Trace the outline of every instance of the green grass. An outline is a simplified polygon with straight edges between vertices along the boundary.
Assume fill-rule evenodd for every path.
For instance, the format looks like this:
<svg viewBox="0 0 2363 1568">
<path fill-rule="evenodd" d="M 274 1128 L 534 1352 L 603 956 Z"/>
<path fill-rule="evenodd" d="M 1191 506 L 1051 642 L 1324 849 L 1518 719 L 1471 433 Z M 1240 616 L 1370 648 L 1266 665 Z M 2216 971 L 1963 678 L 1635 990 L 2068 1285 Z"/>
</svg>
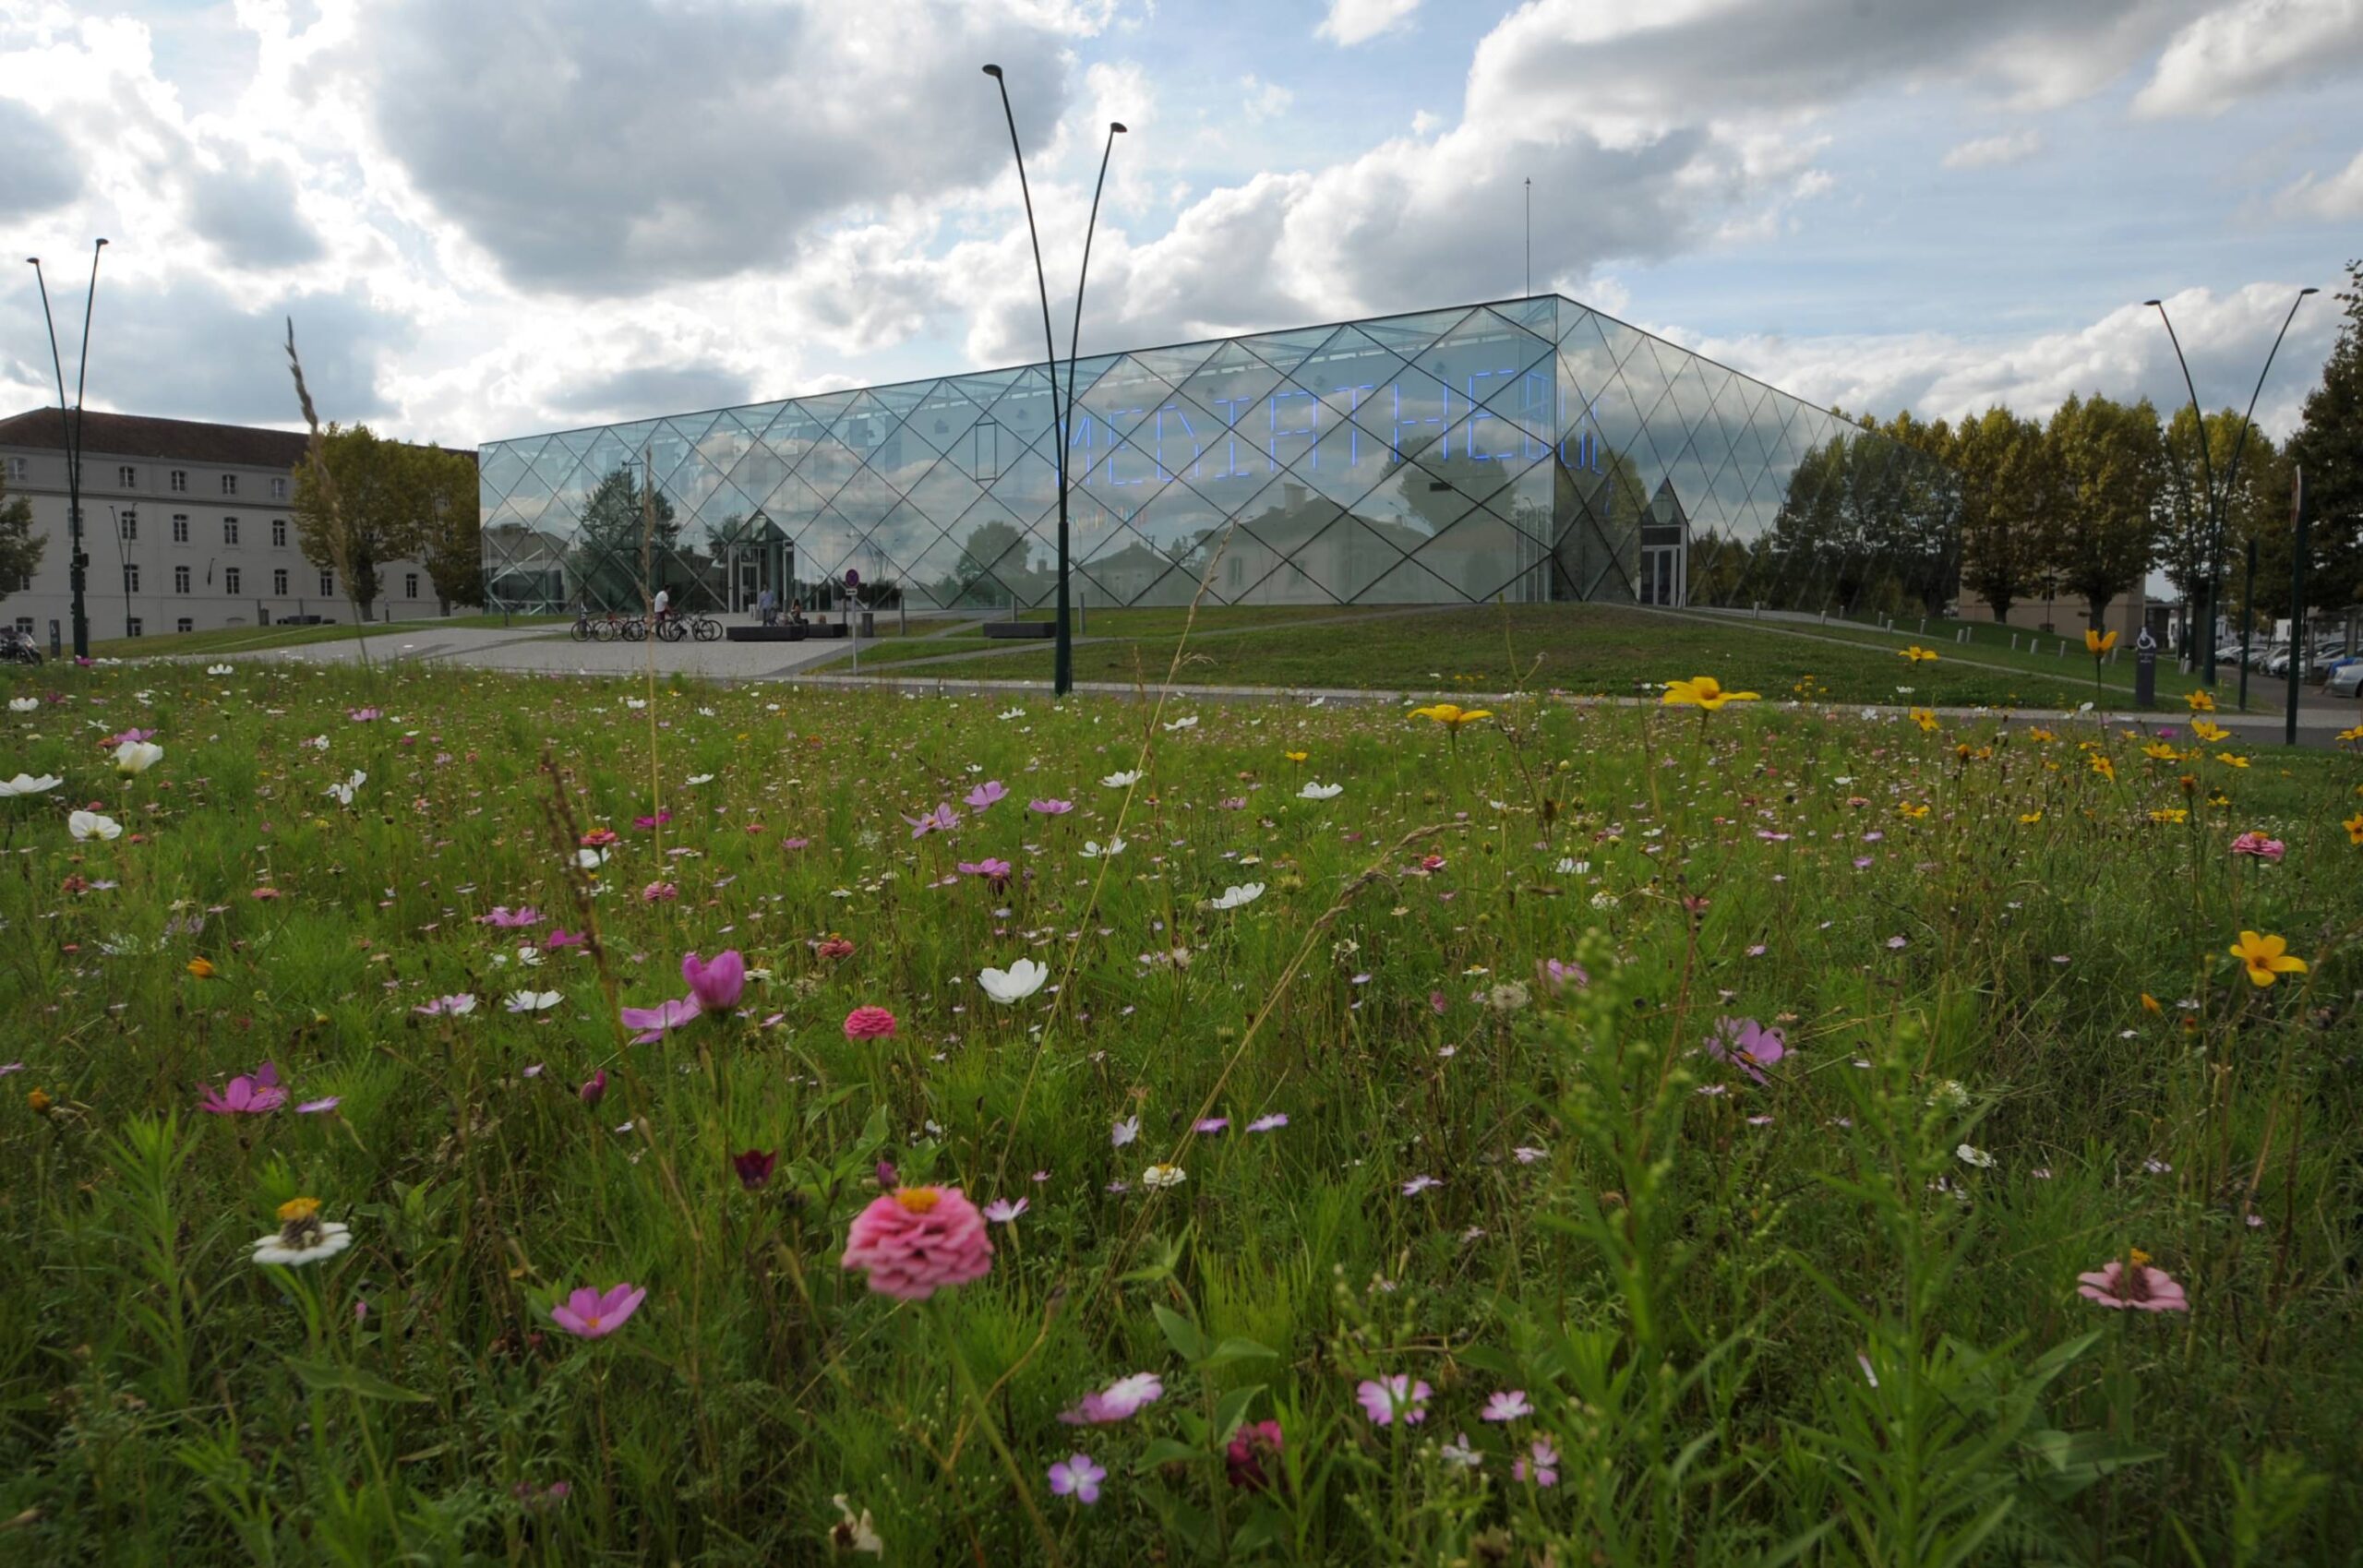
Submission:
<svg viewBox="0 0 2363 1568">
<path fill-rule="evenodd" d="M 1230 636 L 1193 638 L 1178 677 L 1189 684 L 1497 691 L 1519 685 L 1584 693 L 1630 694 L 1674 676 L 1711 674 L 1727 687 L 1782 699 L 1805 688 L 1831 700 L 1937 705 L 2071 705 L 2093 698 L 2090 664 L 2055 672 L 2035 659 L 1966 662 L 1940 644 L 1937 662 L 1913 664 L 1901 656 L 1905 641 L 1886 642 L 1856 628 L 1824 635 L 1818 628 L 1600 605 L 1511 605 L 1378 616 L 1362 625 L 1293 627 L 1284 621 Z M 1154 631 L 1075 644 L 1075 676 L 1085 681 L 1161 681 L 1172 664 L 1181 612 L 1161 611 Z M 948 677 L 1049 678 L 1050 655 L 1046 647 L 974 658 L 909 672 Z M 930 657 L 956 651 L 947 646 L 908 657 Z M 2121 701 L 2130 688 L 2107 685 Z"/>
<path fill-rule="evenodd" d="M 1515 701 L 1456 736 L 1400 712 L 939 696 L 254 664 L 225 679 L 174 664 L 0 676 L 0 773 L 58 774 L 57 790 L 0 800 L 0 975 L 16 1001 L 0 1143 L 0 1559 L 35 1563 L 820 1562 L 842 1495 L 901 1562 L 1768 1564 L 2340 1562 L 2363 1529 L 2357 1171 L 2363 1167 L 2357 755 L 2159 756 L 2091 725 L 1876 722 L 1770 706 L 1710 713 Z M 1025 1203 L 978 1276 L 915 1304 L 873 1292 L 842 1253 L 884 1180 Z M 757 971 L 739 999 L 641 1045 L 617 1011 L 682 996 L 684 955 L 733 951 Z M 1704 635 L 1631 615 L 1591 619 L 1578 646 L 1599 667 L 1694 674 Z M 1349 649 L 1480 680 L 1483 621 L 1374 620 Z M 2187 1313 L 2107 1311 L 2077 1280 L 2138 1247 L 2187 1294 Z M 351 1232 L 349 1250 L 295 1269 L 251 1261 L 298 1195 Z M 647 1288 L 615 1333 L 580 1340 L 549 1315 L 578 1287 Z M 207 1115 L 200 1098 L 270 1061 L 290 1098 L 267 1115 Z M 2310 966 L 2260 988 L 2225 952 L 2244 928 L 2282 937 Z M 1120 1422 L 1062 1424 L 1083 1394 L 1152 1372 L 1163 1394 Z M 1357 1391 L 1390 1377 L 1426 1386 L 1424 1421 L 1373 1425 Z M 1108 1473 L 1096 1506 L 1052 1494 L 1050 1467 L 1085 1453 Z M 1781 1031 L 1747 1065 L 1701 1049 L 1724 1018 Z M 1226 1441 L 1268 1421 L 1262 1488 L 1234 1484 Z M 122 780 L 101 738 L 151 730 L 162 760 Z M 1003 1004 L 977 981 L 1028 958 L 1050 983 Z M 125 832 L 78 842 L 67 813 L 96 801 Z M 857 1007 L 891 1010 L 892 1037 L 848 1038 Z M 2284 841 L 2278 861 L 2230 853 L 2244 831 Z M 748 1186 L 731 1158 L 776 1158 Z"/>
<path fill-rule="evenodd" d="M 467 615 L 436 618 L 369 624 L 366 628 L 350 624 L 309 626 L 235 627 L 93 641 L 91 656 L 130 660 L 212 653 L 227 654 L 350 640 L 361 637 L 414 636 L 421 632 L 450 629 L 522 628 L 567 623 L 568 616 Z"/>
</svg>

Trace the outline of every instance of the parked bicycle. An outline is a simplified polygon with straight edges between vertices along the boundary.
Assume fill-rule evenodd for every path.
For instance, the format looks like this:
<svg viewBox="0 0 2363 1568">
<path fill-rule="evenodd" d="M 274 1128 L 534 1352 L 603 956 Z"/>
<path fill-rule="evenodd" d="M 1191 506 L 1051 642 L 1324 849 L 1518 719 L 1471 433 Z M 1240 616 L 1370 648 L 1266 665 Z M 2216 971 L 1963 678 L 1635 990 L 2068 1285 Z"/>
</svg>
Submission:
<svg viewBox="0 0 2363 1568">
<path fill-rule="evenodd" d="M 571 637 L 578 641 L 611 641 L 625 634 L 625 620 L 613 609 L 596 617 L 586 608 L 580 611 L 571 630 Z"/>
<path fill-rule="evenodd" d="M 0 663 L 26 664 L 38 666 L 43 663 L 43 656 L 35 640 L 30 635 L 13 628 L 0 628 Z"/>
<path fill-rule="evenodd" d="M 722 622 L 711 616 L 701 614 L 690 617 L 690 630 L 696 641 L 706 642 L 720 640 L 724 635 L 724 627 Z"/>
</svg>

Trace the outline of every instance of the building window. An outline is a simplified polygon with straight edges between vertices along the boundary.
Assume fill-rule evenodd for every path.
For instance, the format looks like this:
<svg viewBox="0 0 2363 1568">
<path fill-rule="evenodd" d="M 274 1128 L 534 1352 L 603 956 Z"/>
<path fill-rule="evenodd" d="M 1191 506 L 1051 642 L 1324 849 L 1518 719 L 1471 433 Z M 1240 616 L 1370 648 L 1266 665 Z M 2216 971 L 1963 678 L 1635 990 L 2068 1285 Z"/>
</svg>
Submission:
<svg viewBox="0 0 2363 1568">
<path fill-rule="evenodd" d="M 271 521 L 271 543 L 274 547 L 285 547 L 288 542 L 287 532 L 287 520 L 283 518 L 273 518 Z"/>
<path fill-rule="evenodd" d="M 127 563 L 123 566 L 124 582 L 124 589 L 126 593 L 135 593 L 139 592 L 139 567 L 135 563 Z"/>
<path fill-rule="evenodd" d="M 242 580 L 241 569 L 234 567 L 224 568 L 224 585 L 226 593 L 233 596 L 240 595 Z"/>
<path fill-rule="evenodd" d="M 6 478 L 12 482 L 23 482 L 29 477 L 29 460 L 23 457 L 11 455 L 6 460 Z"/>
<path fill-rule="evenodd" d="M 223 521 L 223 542 L 225 545 L 236 545 L 239 542 L 239 520 L 234 517 L 224 517 Z"/>
<path fill-rule="evenodd" d="M 126 637 L 135 639 L 142 637 L 144 630 L 143 620 L 138 617 L 128 617 L 126 621 Z"/>
<path fill-rule="evenodd" d="M 174 543 L 183 545 L 188 544 L 190 540 L 190 521 L 187 514 L 174 514 L 172 520 L 172 538 Z"/>
<path fill-rule="evenodd" d="M 221 494 L 226 497 L 234 497 L 237 493 L 237 475 L 230 473 L 226 473 L 221 476 Z"/>
<path fill-rule="evenodd" d="M 333 584 L 333 570 L 322 570 L 319 575 L 318 583 L 318 592 L 325 596 L 333 596 L 335 592 Z"/>
<path fill-rule="evenodd" d="M 169 473 L 169 488 L 175 493 L 183 493 L 188 489 L 186 471 L 174 470 Z"/>
<path fill-rule="evenodd" d="M 419 598 L 419 578 L 415 572 L 405 573 L 405 598 L 414 599 Z"/>
<path fill-rule="evenodd" d="M 998 477 L 998 425 L 996 422 L 987 419 L 978 421 L 974 427 L 975 459 L 974 477 L 981 481 L 989 481 Z"/>
<path fill-rule="evenodd" d="M 174 568 L 174 592 L 180 594 L 186 594 L 191 592 L 192 579 L 191 569 L 186 565 L 178 565 Z"/>
<path fill-rule="evenodd" d="M 137 484 L 137 470 L 135 466 L 124 465 L 118 467 L 118 485 L 123 488 L 134 488 Z"/>
<path fill-rule="evenodd" d="M 138 520 L 136 509 L 124 509 L 117 517 L 119 537 L 125 541 L 136 541 L 138 537 Z"/>
<path fill-rule="evenodd" d="M 193 618 L 183 616 L 176 619 L 175 627 L 177 631 L 183 633 L 192 632 L 194 628 Z"/>
<path fill-rule="evenodd" d="M 36 624 L 35 617 L 29 616 L 20 616 L 16 618 L 15 625 L 17 630 L 28 639 L 34 635 Z"/>
<path fill-rule="evenodd" d="M 289 571 L 285 569 L 275 569 L 272 574 L 272 593 L 276 596 L 283 597 L 289 594 Z"/>
<path fill-rule="evenodd" d="M 270 497 L 274 500 L 284 500 L 287 493 L 287 479 L 283 476 L 273 477 L 270 483 Z"/>
</svg>

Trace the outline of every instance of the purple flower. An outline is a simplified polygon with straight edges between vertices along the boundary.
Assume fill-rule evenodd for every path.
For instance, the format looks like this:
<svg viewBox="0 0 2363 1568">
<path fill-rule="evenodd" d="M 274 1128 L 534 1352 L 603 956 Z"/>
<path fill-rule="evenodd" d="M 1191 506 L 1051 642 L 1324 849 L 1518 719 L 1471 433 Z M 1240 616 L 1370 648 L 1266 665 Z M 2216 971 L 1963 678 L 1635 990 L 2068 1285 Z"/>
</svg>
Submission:
<svg viewBox="0 0 2363 1568">
<path fill-rule="evenodd" d="M 986 878 L 996 890 L 1006 886 L 1013 874 L 1013 868 L 1009 862 L 996 858 L 988 857 L 980 861 L 958 863 L 957 870 L 962 874 Z"/>
<path fill-rule="evenodd" d="M 581 1085 L 578 1092 L 582 1103 L 588 1106 L 595 1106 L 603 1099 L 607 1086 L 607 1076 L 602 1068 L 594 1071 L 593 1077 Z"/>
<path fill-rule="evenodd" d="M 681 964 L 682 973 L 690 988 L 692 1001 L 705 1011 L 726 1011 L 738 1003 L 746 985 L 746 965 L 739 951 L 726 950 L 710 961 L 702 960 L 694 951 L 685 955 Z"/>
<path fill-rule="evenodd" d="M 906 816 L 902 819 L 914 829 L 910 837 L 916 840 L 932 832 L 947 832 L 958 827 L 959 816 L 947 802 L 942 803 L 930 813 L 916 818 Z"/>
<path fill-rule="evenodd" d="M 621 1327 L 634 1314 L 646 1296 L 646 1289 L 623 1283 L 610 1287 L 605 1294 L 587 1287 L 575 1288 L 566 1304 L 550 1309 L 553 1322 L 577 1337 L 588 1339 L 602 1337 Z"/>
<path fill-rule="evenodd" d="M 1530 1444 L 1531 1465 L 1528 1458 L 1520 1458 L 1513 1463 L 1513 1475 L 1517 1481 L 1525 1481 L 1530 1478 L 1540 1488 L 1554 1487 L 1557 1478 L 1556 1466 L 1561 1456 L 1547 1438 L 1536 1438 Z"/>
<path fill-rule="evenodd" d="M 1705 1042 L 1706 1051 L 1718 1060 L 1735 1065 L 1759 1084 L 1765 1081 L 1764 1068 L 1778 1062 L 1788 1053 L 1781 1031 L 1765 1026 L 1754 1019 L 1721 1018 Z"/>
<path fill-rule="evenodd" d="M 997 1224 L 1010 1224 L 1027 1210 L 1030 1199 L 1021 1198 L 1014 1202 L 1006 1199 L 996 1199 L 985 1205 L 981 1213 L 988 1221 Z"/>
<path fill-rule="evenodd" d="M 1199 1134 L 1212 1135 L 1223 1132 L 1229 1126 L 1229 1118 L 1222 1116 L 1199 1119 L 1193 1124 L 1193 1131 Z"/>
<path fill-rule="evenodd" d="M 1425 1174 L 1420 1174 L 1403 1182 L 1401 1188 L 1402 1195 L 1409 1197 L 1417 1196 L 1434 1187 L 1442 1185 L 1441 1179 Z"/>
<path fill-rule="evenodd" d="M 1284 1113 L 1272 1113 L 1257 1119 L 1248 1124 L 1245 1131 L 1251 1133 L 1267 1132 L 1289 1125 L 1289 1117 Z"/>
<path fill-rule="evenodd" d="M 690 1023 L 701 1015 L 701 1008 L 695 995 L 667 1000 L 654 1008 L 622 1008 L 619 1018 L 626 1027 L 640 1031 L 633 1038 L 633 1044 L 650 1043 L 661 1038 L 666 1031 Z"/>
<path fill-rule="evenodd" d="M 732 1166 L 744 1189 L 750 1191 L 759 1190 L 767 1185 L 772 1177 L 776 1162 L 776 1153 L 750 1150 L 731 1156 Z"/>
<path fill-rule="evenodd" d="M 1048 1467 L 1051 1491 L 1058 1496 L 1072 1496 L 1080 1503 L 1090 1506 L 1098 1501 L 1101 1484 L 1108 1473 L 1088 1455 L 1077 1452 L 1067 1460 L 1054 1463 Z"/>
<path fill-rule="evenodd" d="M 539 924 L 543 918 L 537 911 L 529 906 L 522 906 L 513 911 L 505 905 L 497 905 L 490 913 L 475 917 L 475 923 L 501 928 L 527 928 Z"/>
<path fill-rule="evenodd" d="M 1533 1409 L 1523 1390 L 1496 1391 L 1491 1395 L 1480 1418 L 1489 1422 L 1506 1422 L 1533 1415 Z"/>
<path fill-rule="evenodd" d="M 1072 801 L 1051 798 L 1029 800 L 1028 809 L 1038 814 L 1053 816 L 1066 814 L 1074 808 Z"/>
<path fill-rule="evenodd" d="M 1085 1394 L 1075 1406 L 1059 1415 L 1059 1420 L 1065 1424 L 1108 1424 L 1122 1421 L 1162 1396 L 1164 1391 L 1160 1376 L 1151 1372 L 1138 1372 L 1117 1379 L 1103 1390 Z"/>
<path fill-rule="evenodd" d="M 1426 1401 L 1433 1395 L 1432 1386 L 1423 1381 L 1415 1382 L 1407 1374 L 1396 1374 L 1381 1380 L 1364 1380 L 1357 1385 L 1357 1396 L 1372 1423 L 1382 1427 L 1393 1424 L 1398 1416 L 1409 1425 L 1424 1422 Z"/>
<path fill-rule="evenodd" d="M 294 1108 L 297 1114 L 316 1114 L 335 1110 L 341 1103 L 341 1096 L 330 1095 L 299 1104 Z"/>
<path fill-rule="evenodd" d="M 200 1102 L 200 1109 L 216 1115 L 264 1114 L 278 1108 L 288 1099 L 287 1091 L 280 1085 L 274 1064 L 267 1061 L 259 1065 L 252 1076 L 242 1075 L 233 1078 L 222 1091 L 208 1091 Z"/>
<path fill-rule="evenodd" d="M 1571 985 L 1577 989 L 1588 989 L 1590 983 L 1589 973 L 1580 964 L 1565 964 L 1554 958 L 1545 960 L 1542 966 L 1544 983 L 1551 991 L 1557 992 Z"/>
<path fill-rule="evenodd" d="M 964 798 L 966 805 L 980 812 L 1006 796 L 1007 791 L 998 780 L 990 780 L 974 788 Z"/>
</svg>

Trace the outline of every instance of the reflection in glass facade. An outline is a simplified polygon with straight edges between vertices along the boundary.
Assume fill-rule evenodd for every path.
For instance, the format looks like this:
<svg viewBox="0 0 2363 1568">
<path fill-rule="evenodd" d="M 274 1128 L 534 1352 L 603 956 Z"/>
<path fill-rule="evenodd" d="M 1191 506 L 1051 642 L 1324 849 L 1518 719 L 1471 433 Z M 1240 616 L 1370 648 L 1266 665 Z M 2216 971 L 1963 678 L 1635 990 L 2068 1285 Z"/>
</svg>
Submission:
<svg viewBox="0 0 2363 1568">
<path fill-rule="evenodd" d="M 1078 363 L 1068 451 L 1074 591 L 1091 605 L 1185 605 L 1205 581 L 1209 604 L 1303 604 L 1593 600 L 1864 611 L 1942 608 L 1955 593 L 1958 552 L 1950 472 L 1909 448 L 1566 299 L 1545 296 L 1090 357 Z M 644 579 L 687 608 L 740 611 L 765 587 L 817 604 L 816 584 L 858 570 L 867 602 L 978 608 L 1047 604 L 1054 595 L 1058 436 L 1047 376 L 1036 365 L 490 443 L 479 451 L 486 580 L 496 605 L 543 610 L 638 606 Z"/>
</svg>

